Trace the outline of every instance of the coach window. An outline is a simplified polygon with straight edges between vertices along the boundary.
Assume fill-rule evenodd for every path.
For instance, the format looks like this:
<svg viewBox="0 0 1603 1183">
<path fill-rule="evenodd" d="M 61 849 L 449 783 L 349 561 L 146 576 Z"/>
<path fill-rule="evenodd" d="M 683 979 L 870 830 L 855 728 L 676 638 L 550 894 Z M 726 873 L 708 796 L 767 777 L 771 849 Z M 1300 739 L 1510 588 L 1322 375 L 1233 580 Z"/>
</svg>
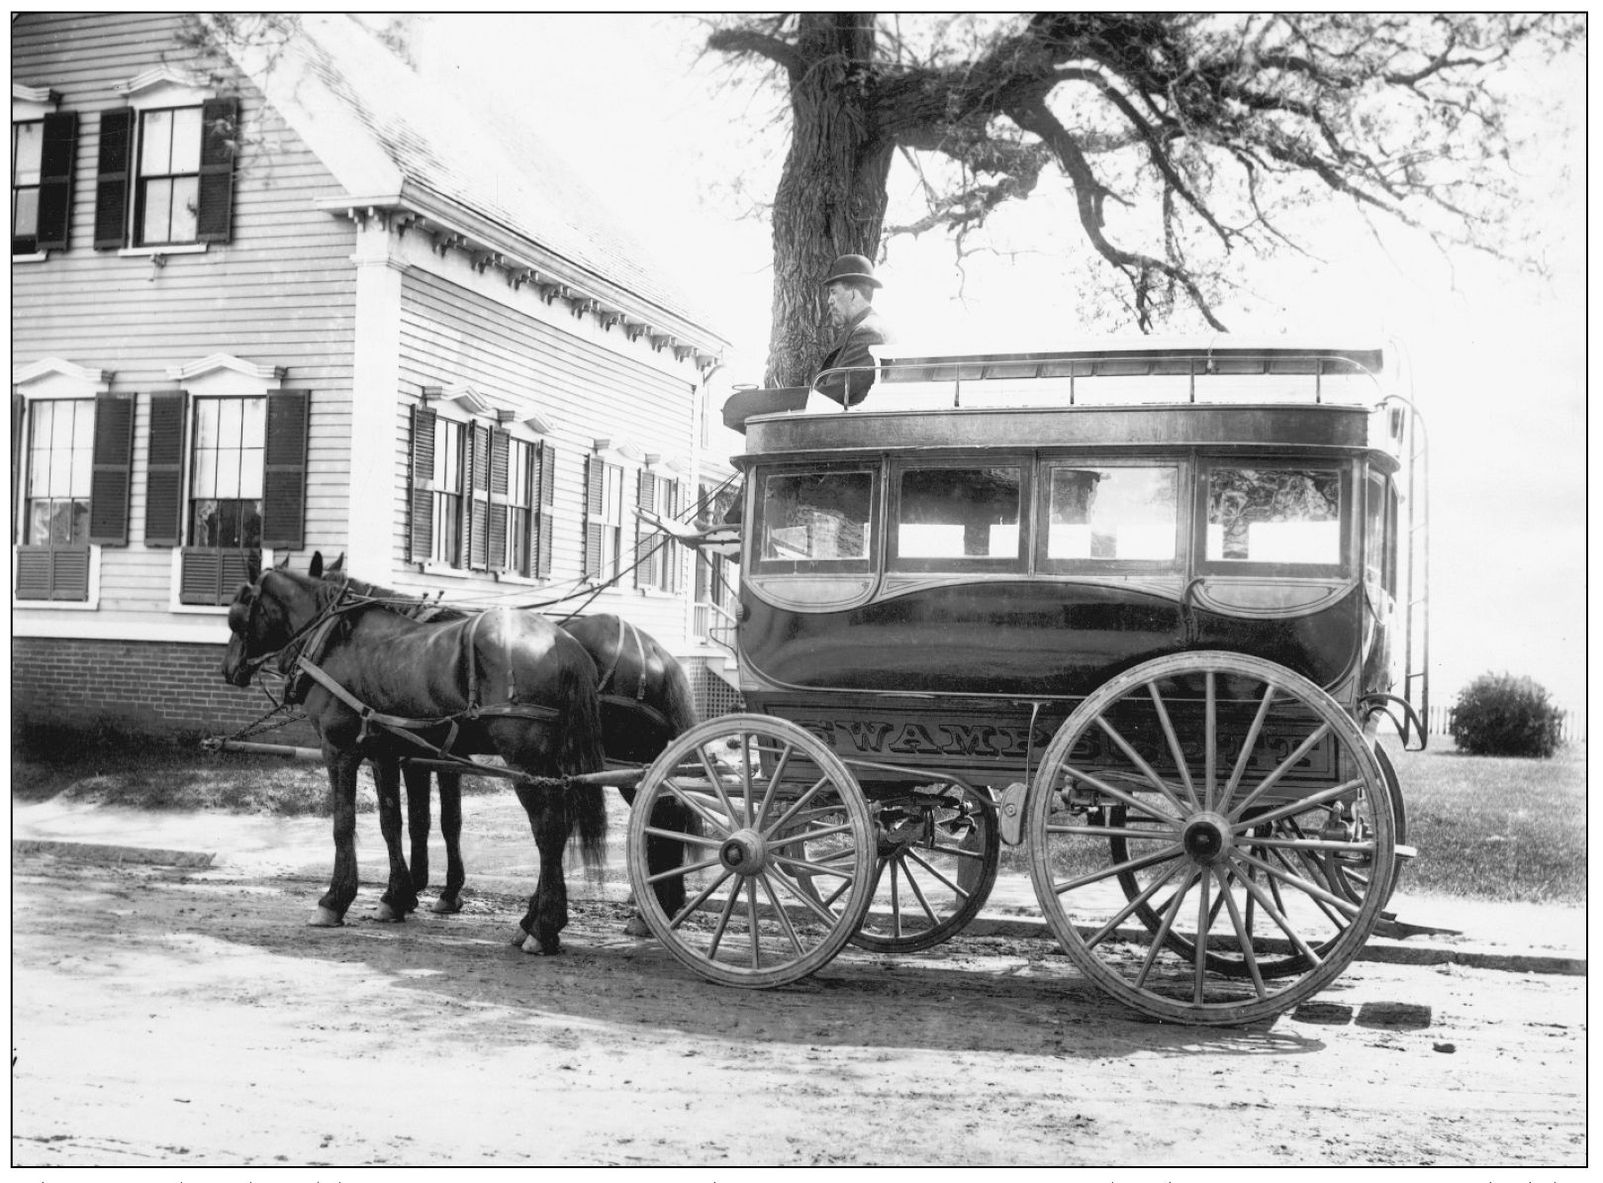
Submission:
<svg viewBox="0 0 1603 1183">
<path fill-rule="evenodd" d="M 1329 574 L 1339 570 L 1343 561 L 1343 476 L 1338 469 L 1290 464 L 1214 465 L 1206 471 L 1207 510 L 1204 539 L 1204 562 L 1215 570 L 1230 570 Z"/>
<path fill-rule="evenodd" d="M 892 538 L 892 566 L 904 569 L 941 569 L 953 566 L 966 570 L 1018 570 L 1022 560 L 1023 463 L 997 465 L 925 466 L 903 468 L 892 475 L 895 485 L 895 527 Z"/>
<path fill-rule="evenodd" d="M 1045 522 L 1043 567 L 1107 569 L 1116 564 L 1172 564 L 1178 555 L 1178 467 L 1174 465 L 1148 466 L 1076 461 L 1043 465 L 1041 482 Z"/>
<path fill-rule="evenodd" d="M 768 572 L 824 570 L 867 571 L 872 553 L 873 496 L 877 473 L 867 468 L 761 472 L 758 479 L 758 516 L 756 565 Z"/>
</svg>

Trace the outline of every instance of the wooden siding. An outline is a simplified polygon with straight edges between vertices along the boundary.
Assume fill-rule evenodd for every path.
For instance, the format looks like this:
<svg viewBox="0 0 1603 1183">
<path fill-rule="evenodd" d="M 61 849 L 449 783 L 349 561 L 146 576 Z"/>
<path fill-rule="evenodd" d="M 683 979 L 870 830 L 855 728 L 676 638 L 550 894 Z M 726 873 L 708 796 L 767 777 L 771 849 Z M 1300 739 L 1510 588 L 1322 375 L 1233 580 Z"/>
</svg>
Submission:
<svg viewBox="0 0 1603 1183">
<path fill-rule="evenodd" d="M 598 436 L 689 464 L 693 441 L 693 385 L 629 357 L 561 330 L 416 267 L 403 280 L 401 395 L 395 413 L 396 526 L 391 548 L 399 570 L 406 555 L 409 410 L 425 386 L 468 385 L 522 415 L 537 413 L 554 425 L 548 438 L 557 452 L 552 590 L 571 590 L 582 570 L 584 462 Z M 588 605 L 587 612 L 617 612 L 677 651 L 687 651 L 685 597 L 641 592 L 629 578 Z M 414 574 L 401 580 L 411 586 L 443 589 L 448 597 L 500 596 L 527 603 L 550 597 L 541 587 L 498 584 L 491 580 Z M 633 553 L 635 466 L 626 473 L 625 550 Z M 688 472 L 683 477 L 687 499 L 693 495 Z M 618 329 L 620 349 L 634 348 Z M 679 551 L 689 583 L 689 560 L 680 547 Z"/>
<path fill-rule="evenodd" d="M 244 148 L 236 173 L 232 241 L 195 254 L 169 253 L 160 268 L 148 257 L 124 257 L 92 247 L 100 112 L 127 105 L 117 86 L 164 62 L 181 68 L 193 61 L 175 40 L 179 17 L 130 12 L 111 14 L 22 14 L 12 24 L 12 76 L 16 82 L 52 88 L 60 97 L 59 109 L 80 114 L 68 250 L 40 263 L 12 264 L 12 344 L 14 364 L 55 357 L 114 372 L 113 393 L 174 389 L 166 370 L 219 352 L 286 368 L 285 385 L 312 391 L 305 548 L 338 546 L 346 534 L 355 272 L 350 260 L 355 234 L 350 224 L 313 208 L 314 200 L 340 192 L 332 176 L 242 78 L 238 78 Z M 130 545 L 102 552 L 100 617 L 145 620 L 166 612 L 171 582 L 170 550 L 146 547 L 143 532 L 149 404 L 141 397 L 136 414 Z"/>
</svg>

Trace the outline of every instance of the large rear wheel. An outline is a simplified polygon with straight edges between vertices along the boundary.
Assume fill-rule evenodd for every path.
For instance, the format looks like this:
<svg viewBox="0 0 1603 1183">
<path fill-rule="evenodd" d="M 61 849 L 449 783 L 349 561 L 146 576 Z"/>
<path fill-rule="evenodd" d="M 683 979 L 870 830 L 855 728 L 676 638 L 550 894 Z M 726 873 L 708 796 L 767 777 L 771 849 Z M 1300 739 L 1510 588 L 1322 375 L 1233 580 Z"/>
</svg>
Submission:
<svg viewBox="0 0 1603 1183">
<path fill-rule="evenodd" d="M 1067 719 L 1044 754 L 1027 800 L 1025 836 L 1037 898 L 1066 953 L 1096 984 L 1143 1013 L 1183 1023 L 1232 1024 L 1272 1017 L 1314 995 L 1345 968 L 1370 934 L 1389 895 L 1396 838 L 1392 800 L 1383 774 L 1358 726 L 1338 703 L 1312 682 L 1274 663 L 1231 653 L 1199 652 L 1155 659 L 1118 676 L 1090 695 Z"/>
<path fill-rule="evenodd" d="M 732 986 L 769 987 L 797 980 L 826 965 L 858 930 L 873 894 L 877 844 L 869 806 L 854 777 L 828 747 L 801 728 L 769 716 L 731 715 L 710 720 L 678 736 L 662 753 L 641 780 L 630 818 L 627 863 L 635 901 L 651 930 L 678 960 L 711 980 Z M 653 874 L 647 866 L 646 841 L 653 837 L 680 841 L 688 850 L 682 863 Z M 649 822 L 660 800 L 673 800 L 696 820 L 690 832 L 660 829 Z M 657 881 L 678 878 L 684 887 L 684 906 L 670 915 L 658 901 Z"/>
</svg>

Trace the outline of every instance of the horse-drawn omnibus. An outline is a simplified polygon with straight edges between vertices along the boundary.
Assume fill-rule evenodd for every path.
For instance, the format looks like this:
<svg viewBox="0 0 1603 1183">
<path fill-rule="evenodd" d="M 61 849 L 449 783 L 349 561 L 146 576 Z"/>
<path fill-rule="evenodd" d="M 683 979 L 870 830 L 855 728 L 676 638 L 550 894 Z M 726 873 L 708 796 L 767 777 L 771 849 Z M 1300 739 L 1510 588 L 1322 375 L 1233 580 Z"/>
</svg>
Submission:
<svg viewBox="0 0 1603 1183">
<path fill-rule="evenodd" d="M 654 932 L 679 959 L 715 981 L 748 986 L 790 981 L 827 963 L 849 940 L 876 949 L 920 949 L 955 933 L 979 910 L 997 875 L 1001 845 L 1022 846 L 1041 911 L 1066 953 L 1088 977 L 1133 1007 L 1161 1018 L 1203 1023 L 1248 1021 L 1292 1007 L 1336 977 L 1376 927 L 1406 854 L 1403 798 L 1376 731 L 1387 717 L 1423 743 L 1423 434 L 1411 403 L 1387 387 L 1383 351 L 1217 343 L 887 360 L 864 404 L 823 414 L 800 410 L 805 391 L 742 391 L 725 414 L 746 435 L 737 652 L 747 713 L 710 720 L 672 743 L 641 781 L 642 800 L 674 799 L 697 814 L 704 832 L 678 876 L 691 903 L 675 916 L 651 906 L 642 849 L 650 810 L 634 812 L 630 871 Z"/>
<path fill-rule="evenodd" d="M 742 391 L 724 412 L 745 433 L 736 650 L 747 711 L 684 727 L 649 707 L 647 663 L 627 707 L 658 731 L 632 768 L 599 768 L 619 751 L 600 711 L 628 630 L 612 626 L 576 640 L 547 619 L 506 609 L 436 620 L 357 581 L 267 571 L 235 601 L 225 675 L 241 686 L 271 657 L 306 697 L 338 792 L 336 873 L 319 920 L 336 924 L 355 893 L 353 778 L 364 757 L 388 767 L 389 898 L 416 904 L 398 837 L 394 766 L 479 771 L 466 752 L 499 753 L 529 812 L 541 851 L 541 881 L 524 920 L 528 946 L 553 953 L 566 915 L 560 856 L 573 822 L 594 849 L 602 783 L 633 790 L 627 857 L 636 906 L 672 956 L 714 982 L 759 988 L 794 981 L 826 965 L 849 941 L 882 952 L 924 949 L 959 932 L 987 901 L 1007 846 L 1020 849 L 1050 931 L 1087 978 L 1139 1011 L 1170 1021 L 1235 1024 L 1273 1016 L 1311 996 L 1341 972 L 1379 925 L 1408 849 L 1403 795 L 1377 735 L 1385 720 L 1422 745 L 1425 712 L 1424 434 L 1411 402 L 1392 389 L 1383 351 L 1213 342 L 882 362 L 866 403 L 813 414 L 803 390 Z M 692 544 L 716 537 L 664 524 Z"/>
</svg>

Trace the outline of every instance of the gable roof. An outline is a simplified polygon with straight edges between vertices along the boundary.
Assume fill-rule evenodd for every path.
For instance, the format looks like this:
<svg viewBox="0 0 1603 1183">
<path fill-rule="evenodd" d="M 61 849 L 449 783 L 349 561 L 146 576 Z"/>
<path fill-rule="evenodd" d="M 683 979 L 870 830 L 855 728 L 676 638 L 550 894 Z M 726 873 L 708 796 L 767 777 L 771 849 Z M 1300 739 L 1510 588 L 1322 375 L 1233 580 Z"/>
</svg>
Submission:
<svg viewBox="0 0 1603 1183">
<path fill-rule="evenodd" d="M 341 198 L 319 204 L 342 212 L 347 206 L 407 212 L 493 256 L 500 265 L 567 287 L 702 354 L 718 355 L 729 344 L 581 178 L 528 127 L 508 124 L 437 83 L 424 80 L 356 20 L 347 15 L 305 13 L 296 34 L 280 52 L 231 40 L 229 52 L 239 66 L 346 190 Z"/>
</svg>

